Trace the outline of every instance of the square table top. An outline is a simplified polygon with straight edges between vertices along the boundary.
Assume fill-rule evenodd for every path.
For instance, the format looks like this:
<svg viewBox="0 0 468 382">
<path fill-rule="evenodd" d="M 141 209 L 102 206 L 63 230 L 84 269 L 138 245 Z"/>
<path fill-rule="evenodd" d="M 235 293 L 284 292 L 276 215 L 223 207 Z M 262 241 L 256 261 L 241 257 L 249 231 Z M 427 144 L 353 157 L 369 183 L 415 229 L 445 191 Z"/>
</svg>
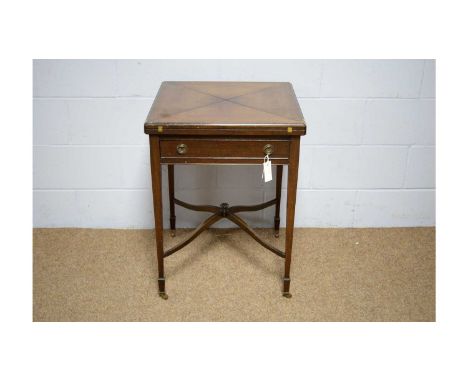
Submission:
<svg viewBox="0 0 468 382">
<path fill-rule="evenodd" d="M 277 132 L 283 131 L 293 135 L 305 135 L 306 125 L 291 83 L 284 82 L 185 82 L 171 81 L 162 83 L 145 123 L 145 132 L 149 134 L 159 132 L 169 133 L 181 128 L 185 132 L 199 129 L 206 131 L 210 129 L 214 132 L 224 129 L 235 133 L 241 131 L 251 134 L 258 132 L 262 134 L 267 134 L 269 130 Z"/>
</svg>

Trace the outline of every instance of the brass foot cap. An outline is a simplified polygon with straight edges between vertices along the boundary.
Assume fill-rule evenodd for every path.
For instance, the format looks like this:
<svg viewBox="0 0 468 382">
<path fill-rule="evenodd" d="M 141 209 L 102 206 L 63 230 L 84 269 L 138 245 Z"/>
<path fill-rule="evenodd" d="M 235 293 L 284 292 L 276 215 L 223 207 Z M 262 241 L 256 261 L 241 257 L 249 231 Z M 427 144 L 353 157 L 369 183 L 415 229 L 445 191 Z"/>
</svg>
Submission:
<svg viewBox="0 0 468 382">
<path fill-rule="evenodd" d="M 290 298 L 292 297 L 292 294 L 288 292 L 283 292 L 283 297 Z"/>
<path fill-rule="evenodd" d="M 168 295 L 164 292 L 159 292 L 159 296 L 163 299 L 166 300 L 168 299 Z"/>
<path fill-rule="evenodd" d="M 176 236 L 175 232 L 171 232 L 170 235 L 171 237 L 175 237 Z"/>
<path fill-rule="evenodd" d="M 274 238 L 279 238 L 279 232 L 275 232 L 274 236 L 276 237 Z"/>
</svg>

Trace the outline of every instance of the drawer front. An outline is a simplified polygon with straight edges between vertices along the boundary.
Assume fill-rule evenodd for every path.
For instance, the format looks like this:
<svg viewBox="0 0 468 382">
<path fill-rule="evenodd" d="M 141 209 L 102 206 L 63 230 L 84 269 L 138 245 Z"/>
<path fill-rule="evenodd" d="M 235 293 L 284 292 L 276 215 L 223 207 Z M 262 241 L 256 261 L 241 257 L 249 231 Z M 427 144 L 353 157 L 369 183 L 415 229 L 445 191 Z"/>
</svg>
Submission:
<svg viewBox="0 0 468 382">
<path fill-rule="evenodd" d="M 175 140 L 160 140 L 160 146 L 161 158 L 258 158 L 262 158 L 268 153 L 272 159 L 287 159 L 289 155 L 289 140 L 231 140 L 177 139 Z"/>
</svg>

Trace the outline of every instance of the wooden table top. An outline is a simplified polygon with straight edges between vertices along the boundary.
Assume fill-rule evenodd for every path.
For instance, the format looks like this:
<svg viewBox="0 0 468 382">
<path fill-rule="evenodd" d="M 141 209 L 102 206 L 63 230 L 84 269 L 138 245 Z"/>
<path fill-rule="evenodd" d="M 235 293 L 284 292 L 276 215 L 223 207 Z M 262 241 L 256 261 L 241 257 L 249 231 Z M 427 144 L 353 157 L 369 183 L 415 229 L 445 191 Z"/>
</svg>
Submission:
<svg viewBox="0 0 468 382">
<path fill-rule="evenodd" d="M 306 125 L 291 83 L 284 82 L 170 82 L 162 83 L 145 123 L 145 132 L 151 134 L 190 133 L 204 133 L 211 132 L 215 134 L 222 132 L 226 133 L 267 134 L 272 131 L 274 134 L 305 135 Z"/>
</svg>

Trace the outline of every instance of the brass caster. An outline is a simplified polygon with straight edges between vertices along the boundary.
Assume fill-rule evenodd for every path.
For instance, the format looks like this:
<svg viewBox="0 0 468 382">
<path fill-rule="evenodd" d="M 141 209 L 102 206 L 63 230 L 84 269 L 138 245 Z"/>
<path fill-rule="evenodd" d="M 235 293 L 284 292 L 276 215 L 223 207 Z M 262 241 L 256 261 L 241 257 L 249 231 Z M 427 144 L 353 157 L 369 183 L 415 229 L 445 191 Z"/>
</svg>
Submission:
<svg viewBox="0 0 468 382">
<path fill-rule="evenodd" d="M 292 296 L 292 294 L 288 292 L 283 292 L 283 297 L 287 298 L 291 298 Z"/>
<path fill-rule="evenodd" d="M 168 299 L 168 295 L 164 292 L 159 292 L 159 296 L 163 299 L 166 300 Z"/>
<path fill-rule="evenodd" d="M 170 235 L 171 237 L 175 237 L 176 236 L 175 231 L 171 231 Z"/>
<path fill-rule="evenodd" d="M 274 236 L 275 238 L 279 238 L 279 232 L 275 232 Z"/>
</svg>

